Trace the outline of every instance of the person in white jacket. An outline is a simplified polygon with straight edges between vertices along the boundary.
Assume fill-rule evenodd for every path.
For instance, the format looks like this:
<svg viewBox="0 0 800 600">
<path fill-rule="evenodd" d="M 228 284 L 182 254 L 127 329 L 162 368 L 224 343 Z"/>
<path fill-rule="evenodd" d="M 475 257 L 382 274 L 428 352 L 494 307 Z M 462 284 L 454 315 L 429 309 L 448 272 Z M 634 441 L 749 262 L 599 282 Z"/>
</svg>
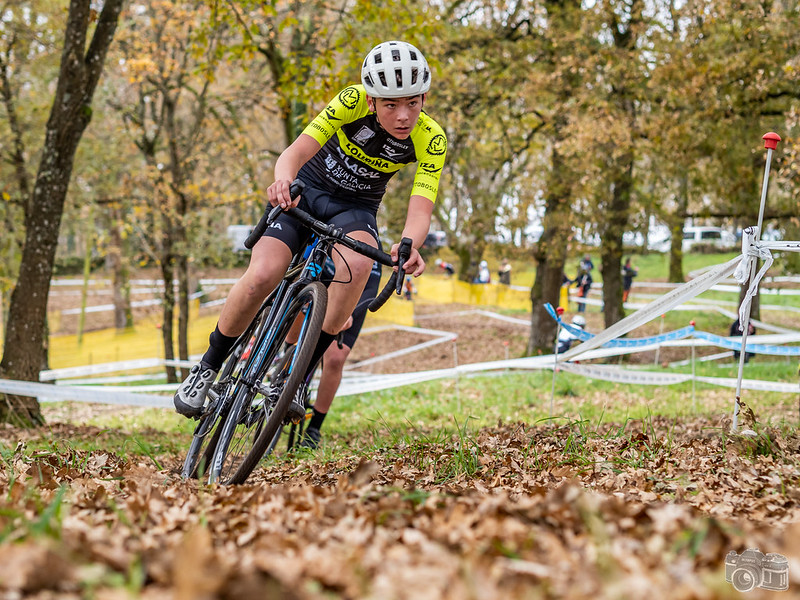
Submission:
<svg viewBox="0 0 800 600">
<path fill-rule="evenodd" d="M 561 328 L 558 337 L 558 343 L 557 350 L 559 354 L 566 352 L 570 347 L 573 341 L 577 339 L 575 335 L 565 328 Z M 572 319 L 572 324 L 582 329 L 585 329 L 586 321 L 582 315 L 575 315 Z"/>
</svg>

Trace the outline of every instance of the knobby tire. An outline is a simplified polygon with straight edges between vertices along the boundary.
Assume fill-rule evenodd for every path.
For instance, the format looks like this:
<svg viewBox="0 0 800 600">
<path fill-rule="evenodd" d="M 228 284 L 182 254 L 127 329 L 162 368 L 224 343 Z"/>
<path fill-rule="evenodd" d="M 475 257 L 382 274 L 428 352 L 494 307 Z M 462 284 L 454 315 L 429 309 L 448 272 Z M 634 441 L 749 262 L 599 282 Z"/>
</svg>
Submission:
<svg viewBox="0 0 800 600">
<path fill-rule="evenodd" d="M 253 321 L 239 338 L 224 365 L 215 385 L 219 398 L 215 410 L 208 412 L 201 417 L 193 433 L 193 437 L 185 459 L 181 474 L 182 478 L 201 478 L 208 473 L 220 436 L 222 428 L 219 424 L 224 423 L 233 401 L 231 395 L 235 389 L 230 378 L 240 360 L 244 350 L 257 328 L 263 325 L 275 296 L 270 296 L 261 308 Z"/>
<path fill-rule="evenodd" d="M 238 484 L 244 482 L 264 455 L 281 428 L 289 405 L 301 384 L 319 337 L 327 306 L 327 290 L 321 282 L 312 282 L 303 288 L 291 302 L 286 310 L 281 329 L 273 340 L 273 348 L 266 354 L 274 358 L 282 347 L 295 319 L 301 312 L 304 306 L 308 306 L 305 316 L 306 325 L 294 348 L 294 365 L 284 383 L 276 404 L 271 407 L 265 398 L 262 407 L 256 411 L 251 410 L 259 391 L 239 385 L 233 405 L 223 426 L 211 466 L 209 481 L 225 484 Z M 274 379 L 275 374 L 270 374 L 271 365 L 267 364 L 259 376 L 264 381 Z"/>
</svg>

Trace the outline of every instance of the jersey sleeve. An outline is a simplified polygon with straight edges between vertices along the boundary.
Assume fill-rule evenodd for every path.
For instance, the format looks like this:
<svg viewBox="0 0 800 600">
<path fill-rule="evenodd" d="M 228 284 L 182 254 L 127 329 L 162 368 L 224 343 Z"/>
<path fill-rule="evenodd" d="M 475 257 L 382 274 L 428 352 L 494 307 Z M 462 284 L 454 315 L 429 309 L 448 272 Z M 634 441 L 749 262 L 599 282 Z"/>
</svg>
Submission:
<svg viewBox="0 0 800 600">
<path fill-rule="evenodd" d="M 441 173 L 444 166 L 447 147 L 447 138 L 442 128 L 431 118 L 424 114 L 424 121 L 419 129 L 420 133 L 419 138 L 414 140 L 417 160 L 417 168 L 411 194 L 422 196 L 434 202 L 437 196 Z"/>
<path fill-rule="evenodd" d="M 312 137 L 322 146 L 345 124 L 353 121 L 367 113 L 368 109 L 366 99 L 366 94 L 362 85 L 352 85 L 341 90 L 329 103 L 311 122 L 304 130 L 303 133 Z"/>
</svg>

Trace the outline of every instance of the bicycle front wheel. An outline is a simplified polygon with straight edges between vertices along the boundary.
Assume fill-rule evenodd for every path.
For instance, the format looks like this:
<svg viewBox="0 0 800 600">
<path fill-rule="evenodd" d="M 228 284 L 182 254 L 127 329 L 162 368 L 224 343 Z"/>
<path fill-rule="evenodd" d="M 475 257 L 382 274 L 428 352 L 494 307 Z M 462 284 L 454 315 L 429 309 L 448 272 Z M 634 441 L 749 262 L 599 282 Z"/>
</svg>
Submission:
<svg viewBox="0 0 800 600">
<path fill-rule="evenodd" d="M 213 385 L 209 395 L 212 401 L 196 427 L 181 472 L 183 478 L 201 478 L 208 473 L 222 430 L 221 424 L 225 422 L 233 402 L 232 394 L 235 390 L 235 381 L 234 372 L 244 367 L 253 346 L 248 343 L 262 330 L 274 298 L 270 295 L 247 330 L 238 339 L 220 374 L 217 382 Z"/>
<path fill-rule="evenodd" d="M 327 307 L 327 290 L 321 282 L 312 282 L 301 290 L 289 304 L 285 312 L 278 316 L 279 325 L 266 353 L 267 360 L 265 365 L 258 367 L 248 386 L 241 386 L 233 405 L 220 434 L 209 475 L 209 482 L 228 484 L 243 483 L 264 455 L 283 424 L 290 403 L 301 385 L 318 340 Z M 303 325 L 296 343 L 289 351 L 292 355 L 290 360 L 283 360 L 277 356 L 297 318 L 302 319 Z M 268 390 L 264 384 L 256 385 L 256 381 L 269 382 Z"/>
</svg>

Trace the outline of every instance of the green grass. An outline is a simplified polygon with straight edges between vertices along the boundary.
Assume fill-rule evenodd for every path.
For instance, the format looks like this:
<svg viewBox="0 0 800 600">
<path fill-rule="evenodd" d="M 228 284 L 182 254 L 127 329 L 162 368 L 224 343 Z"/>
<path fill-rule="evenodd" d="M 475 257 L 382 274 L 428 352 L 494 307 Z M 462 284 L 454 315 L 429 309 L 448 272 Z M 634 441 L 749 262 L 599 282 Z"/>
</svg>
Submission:
<svg viewBox="0 0 800 600">
<path fill-rule="evenodd" d="M 336 444 L 326 446 L 326 458 L 333 460 L 343 452 L 361 452 L 404 444 L 441 444 L 446 440 L 455 440 L 463 452 L 456 462 L 467 464 L 470 432 L 502 422 L 548 423 L 550 419 L 552 371 L 503 373 L 441 380 L 375 392 L 337 398 L 325 425 L 324 433 L 327 440 L 336 440 Z M 556 377 L 553 423 L 584 422 L 593 427 L 603 423 L 624 423 L 632 419 L 646 419 L 652 416 L 683 417 L 698 414 L 717 416 L 730 414 L 735 390 L 696 382 L 694 400 L 690 382 L 667 386 L 649 386 L 612 383 L 561 372 Z M 100 429 L 85 436 L 72 435 L 65 439 L 50 438 L 50 444 L 67 443 L 76 449 L 115 451 L 123 455 L 139 455 L 160 466 L 163 454 L 181 454 L 187 446 L 194 424 L 166 409 L 129 409 L 99 414 L 88 419 L 87 424 Z M 758 413 L 778 415 L 767 419 L 772 426 L 786 424 L 788 414 L 795 414 L 796 398 L 790 394 L 743 390 L 743 399 Z M 745 378 L 797 382 L 797 362 L 759 357 L 745 366 Z M 697 376 L 736 377 L 737 365 L 731 361 L 724 363 L 695 363 Z M 691 373 L 691 364 L 671 369 L 677 373 Z M 44 448 L 48 443 L 32 444 L 31 449 Z"/>
</svg>

